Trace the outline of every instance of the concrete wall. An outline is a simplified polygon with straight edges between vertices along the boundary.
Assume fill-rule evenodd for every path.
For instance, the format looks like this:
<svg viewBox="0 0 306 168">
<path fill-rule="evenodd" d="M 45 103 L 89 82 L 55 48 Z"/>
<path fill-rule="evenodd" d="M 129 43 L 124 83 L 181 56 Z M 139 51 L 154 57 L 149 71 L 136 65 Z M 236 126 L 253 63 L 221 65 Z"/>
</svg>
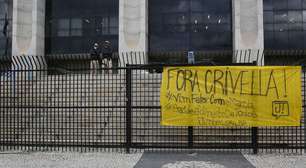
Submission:
<svg viewBox="0 0 306 168">
<path fill-rule="evenodd" d="M 259 58 L 257 57 L 258 53 L 258 50 L 264 50 L 264 42 L 263 19 L 263 0 L 233 0 L 233 14 L 232 12 L 233 20 L 233 50 L 248 50 L 247 53 L 239 54 L 234 59 L 235 62 L 251 62 L 255 61 L 260 60 L 259 65 L 263 65 L 263 58 L 260 57 L 264 54 L 259 53 Z M 248 58 L 250 54 L 250 59 Z M 247 55 L 247 57 L 244 56 Z"/>
<path fill-rule="evenodd" d="M 40 56 L 42 60 L 43 58 L 45 48 L 44 44 L 45 38 L 45 0 L 13 0 L 13 9 L 12 42 L 12 53 L 13 57 L 16 56 L 20 56 L 24 55 L 24 57 L 31 55 Z M 40 67 L 31 67 L 18 67 L 18 69 L 36 69 Z M 14 65 L 18 63 L 15 62 L 12 68 L 16 68 Z"/>
<path fill-rule="evenodd" d="M 148 0 L 119 0 L 119 53 L 124 52 L 136 52 L 140 51 L 143 52 L 147 52 L 148 48 Z M 146 61 L 141 59 L 142 64 L 143 63 L 147 62 Z"/>
</svg>

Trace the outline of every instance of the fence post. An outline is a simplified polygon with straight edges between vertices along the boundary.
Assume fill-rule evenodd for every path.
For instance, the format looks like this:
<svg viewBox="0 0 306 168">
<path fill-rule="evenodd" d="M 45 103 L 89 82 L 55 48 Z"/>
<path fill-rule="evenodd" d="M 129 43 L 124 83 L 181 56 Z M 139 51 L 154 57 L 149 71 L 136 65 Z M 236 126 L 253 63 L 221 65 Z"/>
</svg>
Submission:
<svg viewBox="0 0 306 168">
<path fill-rule="evenodd" d="M 303 65 L 302 68 L 302 73 L 303 81 L 302 79 L 303 83 L 302 85 L 303 87 L 303 95 L 302 93 L 303 97 L 303 105 L 304 121 L 304 128 L 303 126 L 304 132 L 304 153 L 306 153 L 306 127 L 305 129 L 306 125 L 306 106 L 305 108 L 306 102 L 306 78 L 305 65 Z"/>
<path fill-rule="evenodd" d="M 257 154 L 258 152 L 258 128 L 256 127 L 252 127 L 252 142 L 253 154 Z"/>
<path fill-rule="evenodd" d="M 188 148 L 193 148 L 193 127 L 188 127 Z"/>
<path fill-rule="evenodd" d="M 258 152 L 258 128 L 256 127 L 252 127 L 252 142 L 253 154 L 257 154 Z M 258 62 L 256 61 L 254 61 L 252 62 L 253 66 L 256 66 Z"/>
<path fill-rule="evenodd" d="M 130 153 L 131 143 L 131 131 L 132 127 L 131 126 L 131 120 L 132 114 L 131 116 L 132 109 L 131 111 L 132 103 L 132 75 L 131 68 L 128 66 L 127 65 L 126 72 L 126 106 L 126 153 Z"/>
</svg>

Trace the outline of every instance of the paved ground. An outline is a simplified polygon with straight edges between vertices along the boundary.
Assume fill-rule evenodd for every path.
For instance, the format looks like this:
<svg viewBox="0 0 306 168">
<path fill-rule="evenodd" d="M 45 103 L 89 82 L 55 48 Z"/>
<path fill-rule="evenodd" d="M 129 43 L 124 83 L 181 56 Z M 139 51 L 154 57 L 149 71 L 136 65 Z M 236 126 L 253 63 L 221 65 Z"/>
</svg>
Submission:
<svg viewBox="0 0 306 168">
<path fill-rule="evenodd" d="M 240 152 L 200 152 L 196 153 L 180 152 L 145 152 L 135 167 L 136 168 L 148 168 L 146 167 L 155 168 L 172 168 L 181 167 L 204 168 L 212 168 L 210 167 L 217 168 L 256 168 L 249 162 L 248 162 Z"/>
<path fill-rule="evenodd" d="M 47 153 L 32 153 L 12 152 L 2 153 L 0 155 L 0 168 L 133 168 L 142 156 L 142 153 L 131 154 L 117 153 Z M 229 168 L 227 162 L 232 164 L 240 159 L 246 161 L 248 160 L 255 168 L 306 168 L 306 155 L 285 155 L 287 154 L 279 155 L 274 154 L 264 155 L 243 155 L 247 160 L 240 158 L 239 154 L 234 154 L 237 156 L 231 156 L 232 160 L 226 161 L 226 158 L 220 154 L 219 160 L 222 161 L 217 163 L 218 159 L 192 159 L 183 161 L 179 159 L 170 163 L 163 164 L 161 168 L 190 168 L 188 167 L 197 168 Z M 204 154 L 194 154 L 190 156 L 190 158 L 199 156 L 204 157 Z M 155 162 L 159 162 L 154 156 Z M 248 165 L 245 161 L 243 164 Z M 150 168 L 149 166 L 144 168 Z"/>
</svg>

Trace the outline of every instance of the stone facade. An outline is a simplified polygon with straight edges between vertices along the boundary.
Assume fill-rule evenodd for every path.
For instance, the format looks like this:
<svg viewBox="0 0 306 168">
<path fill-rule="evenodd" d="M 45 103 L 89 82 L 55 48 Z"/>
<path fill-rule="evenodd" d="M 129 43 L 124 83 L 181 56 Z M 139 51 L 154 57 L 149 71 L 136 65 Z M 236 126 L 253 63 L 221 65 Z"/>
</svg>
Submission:
<svg viewBox="0 0 306 168">
<path fill-rule="evenodd" d="M 14 0 L 13 15 L 13 32 L 12 55 L 44 55 L 45 17 L 45 0 Z M 233 14 L 233 50 L 246 50 L 250 51 L 252 56 L 250 62 L 255 61 L 258 59 L 262 60 L 262 58 L 257 58 L 257 50 L 264 50 L 263 23 L 263 0 L 232 0 Z M 148 51 L 148 0 L 119 0 L 119 52 L 133 52 L 137 51 L 146 52 Z M 246 62 L 239 57 L 233 60 L 239 63 L 239 60 Z M 141 61 L 146 63 L 146 60 Z"/>
<path fill-rule="evenodd" d="M 259 60 L 262 60 L 262 58 L 257 58 L 258 50 L 264 50 L 264 44 L 263 21 L 263 0 L 233 0 L 232 2 L 233 10 L 232 14 L 233 18 L 233 50 L 249 50 L 245 52 L 247 52 L 240 55 L 234 60 L 237 62 L 247 62 L 247 61 L 251 62 Z M 245 54 L 251 54 L 251 60 L 244 60 Z M 258 62 L 264 62 L 263 60 Z M 259 54 L 261 56 L 263 55 Z"/>
</svg>

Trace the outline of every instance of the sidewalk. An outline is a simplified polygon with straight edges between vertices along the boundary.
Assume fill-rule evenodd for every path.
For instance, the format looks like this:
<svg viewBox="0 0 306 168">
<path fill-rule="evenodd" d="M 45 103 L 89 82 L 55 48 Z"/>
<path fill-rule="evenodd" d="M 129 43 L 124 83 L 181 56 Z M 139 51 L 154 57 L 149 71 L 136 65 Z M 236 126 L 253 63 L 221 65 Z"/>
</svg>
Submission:
<svg viewBox="0 0 306 168">
<path fill-rule="evenodd" d="M 37 152 L 33 153 L 13 152 L 0 152 L 0 168 L 133 168 L 140 159 L 142 157 L 142 153 L 131 154 L 117 153 L 74 153 L 66 152 L 68 153 L 54 152 Z M 266 155 L 243 155 L 254 167 L 259 168 L 306 168 L 306 155 L 274 154 L 268 154 Z M 201 161 L 185 161 L 181 162 L 177 161 L 178 162 L 168 163 L 163 165 L 162 168 L 180 168 L 193 166 L 193 168 L 228 168 L 221 163 L 217 163 Z M 233 160 L 228 160 L 228 162 L 233 162 Z"/>
</svg>

